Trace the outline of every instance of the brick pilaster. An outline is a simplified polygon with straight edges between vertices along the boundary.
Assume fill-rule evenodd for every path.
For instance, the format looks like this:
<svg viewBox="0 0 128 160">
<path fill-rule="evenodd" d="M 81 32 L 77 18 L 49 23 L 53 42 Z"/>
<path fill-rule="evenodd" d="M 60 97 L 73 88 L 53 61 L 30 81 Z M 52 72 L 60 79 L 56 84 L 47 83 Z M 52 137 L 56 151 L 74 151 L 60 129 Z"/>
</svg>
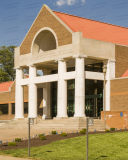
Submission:
<svg viewBox="0 0 128 160">
<path fill-rule="evenodd" d="M 8 115 L 12 115 L 12 104 L 10 103 L 8 103 Z"/>
</svg>

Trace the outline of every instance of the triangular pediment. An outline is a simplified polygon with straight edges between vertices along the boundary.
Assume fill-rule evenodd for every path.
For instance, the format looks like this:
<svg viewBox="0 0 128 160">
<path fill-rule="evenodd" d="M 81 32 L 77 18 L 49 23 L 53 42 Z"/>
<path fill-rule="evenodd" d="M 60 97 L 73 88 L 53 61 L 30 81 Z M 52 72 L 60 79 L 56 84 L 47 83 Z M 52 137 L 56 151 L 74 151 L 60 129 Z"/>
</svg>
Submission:
<svg viewBox="0 0 128 160">
<path fill-rule="evenodd" d="M 26 54 L 31 53 L 31 48 L 32 42 L 34 38 L 38 31 L 45 27 L 51 28 L 55 33 L 57 37 L 58 41 L 58 46 L 62 46 L 64 45 L 71 44 L 72 42 L 72 32 L 70 28 L 68 28 L 64 22 L 60 19 L 55 14 L 52 10 L 45 5 L 44 4 L 40 11 L 32 25 L 20 46 L 20 55 L 22 55 Z"/>
</svg>

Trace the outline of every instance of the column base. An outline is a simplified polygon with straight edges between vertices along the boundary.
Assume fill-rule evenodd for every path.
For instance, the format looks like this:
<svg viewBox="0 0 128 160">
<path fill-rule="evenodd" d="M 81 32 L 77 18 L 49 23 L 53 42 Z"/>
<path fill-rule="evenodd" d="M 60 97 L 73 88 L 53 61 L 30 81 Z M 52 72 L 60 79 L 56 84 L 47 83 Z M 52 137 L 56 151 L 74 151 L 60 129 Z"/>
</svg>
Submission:
<svg viewBox="0 0 128 160">
<path fill-rule="evenodd" d="M 42 120 L 47 119 L 47 117 L 48 116 L 44 115 L 42 116 Z"/>
<path fill-rule="evenodd" d="M 23 117 L 14 117 L 15 120 L 22 119 L 24 119 L 24 115 Z"/>
<path fill-rule="evenodd" d="M 86 115 L 85 114 L 81 115 L 76 115 L 75 113 L 74 117 L 86 117 Z"/>
<path fill-rule="evenodd" d="M 38 118 L 38 116 L 28 116 L 28 118 Z"/>
<path fill-rule="evenodd" d="M 67 115 L 63 116 L 59 115 L 55 116 L 58 118 L 69 117 Z"/>
</svg>

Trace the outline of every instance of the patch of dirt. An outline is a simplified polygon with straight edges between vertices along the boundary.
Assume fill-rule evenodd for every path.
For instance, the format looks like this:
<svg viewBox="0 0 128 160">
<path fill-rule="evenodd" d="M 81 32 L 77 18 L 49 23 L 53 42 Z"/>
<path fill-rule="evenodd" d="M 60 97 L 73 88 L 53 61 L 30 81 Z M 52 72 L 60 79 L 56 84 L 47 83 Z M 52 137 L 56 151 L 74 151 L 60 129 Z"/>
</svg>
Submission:
<svg viewBox="0 0 128 160">
<path fill-rule="evenodd" d="M 36 147 L 46 145 L 51 143 L 52 142 L 53 142 L 66 139 L 77 137 L 82 136 L 87 134 L 72 133 L 68 133 L 66 137 L 63 137 L 59 134 L 52 135 L 48 135 L 44 136 L 46 137 L 46 140 L 40 140 L 40 138 L 34 138 L 30 139 L 30 147 Z M 16 149 L 25 148 L 29 147 L 28 146 L 28 140 L 24 140 L 21 142 L 16 142 L 16 146 L 8 146 L 8 143 L 6 143 L 0 144 L 0 150 Z M 111 133 L 120 132 L 128 131 L 128 129 L 126 129 L 122 130 L 124 129 L 120 130 L 107 132 L 102 131 L 90 132 L 88 133 L 90 134 L 97 134 L 102 133 L 107 134 Z"/>
</svg>

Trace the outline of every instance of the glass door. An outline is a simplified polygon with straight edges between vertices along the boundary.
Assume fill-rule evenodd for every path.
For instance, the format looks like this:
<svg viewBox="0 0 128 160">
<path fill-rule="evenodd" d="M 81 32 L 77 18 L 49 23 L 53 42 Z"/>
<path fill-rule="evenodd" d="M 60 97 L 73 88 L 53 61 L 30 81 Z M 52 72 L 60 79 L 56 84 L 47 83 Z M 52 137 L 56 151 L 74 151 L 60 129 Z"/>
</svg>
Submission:
<svg viewBox="0 0 128 160">
<path fill-rule="evenodd" d="M 92 117 L 97 118 L 101 116 L 101 111 L 103 111 L 103 95 L 101 94 L 97 95 L 86 95 L 85 100 L 85 113 L 87 117 Z"/>
<path fill-rule="evenodd" d="M 85 112 L 86 116 L 91 117 L 97 118 L 99 117 L 100 119 L 101 115 L 101 111 L 103 111 L 103 81 L 93 80 L 85 80 Z"/>
<path fill-rule="evenodd" d="M 52 82 L 52 118 L 57 116 L 57 82 Z"/>
<path fill-rule="evenodd" d="M 67 113 L 68 117 L 73 117 L 74 115 L 74 99 L 75 85 L 75 80 L 68 80 L 67 83 Z"/>
</svg>

